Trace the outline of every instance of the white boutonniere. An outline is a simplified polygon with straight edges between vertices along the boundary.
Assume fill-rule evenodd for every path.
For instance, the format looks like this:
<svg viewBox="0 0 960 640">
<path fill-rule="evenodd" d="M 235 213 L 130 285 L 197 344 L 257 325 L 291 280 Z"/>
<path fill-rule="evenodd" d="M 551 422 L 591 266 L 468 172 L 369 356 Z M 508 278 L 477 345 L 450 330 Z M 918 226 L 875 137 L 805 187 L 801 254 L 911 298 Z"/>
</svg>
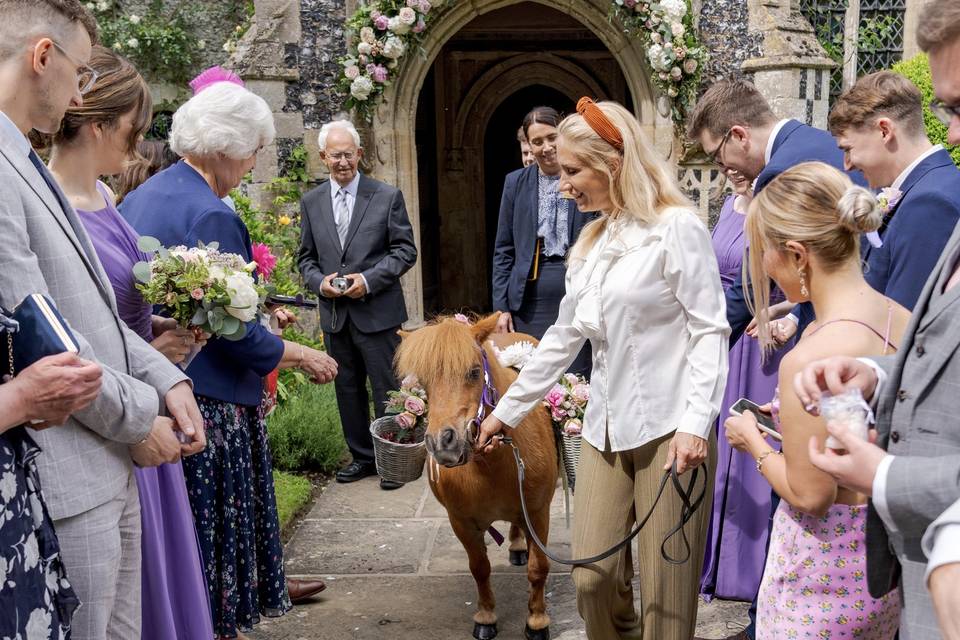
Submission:
<svg viewBox="0 0 960 640">
<path fill-rule="evenodd" d="M 904 194 L 899 190 L 892 187 L 884 187 L 880 192 L 877 197 L 878 204 L 882 210 L 884 220 L 886 220 Z M 871 231 L 866 234 L 869 242 L 876 248 L 881 248 L 883 243 L 878 231 Z"/>
<path fill-rule="evenodd" d="M 535 350 L 535 346 L 530 341 L 521 341 L 508 346 L 503 349 L 499 349 L 496 345 L 492 345 L 497 358 L 501 366 L 514 368 L 519 371 L 526 363 L 530 358 Z"/>
</svg>

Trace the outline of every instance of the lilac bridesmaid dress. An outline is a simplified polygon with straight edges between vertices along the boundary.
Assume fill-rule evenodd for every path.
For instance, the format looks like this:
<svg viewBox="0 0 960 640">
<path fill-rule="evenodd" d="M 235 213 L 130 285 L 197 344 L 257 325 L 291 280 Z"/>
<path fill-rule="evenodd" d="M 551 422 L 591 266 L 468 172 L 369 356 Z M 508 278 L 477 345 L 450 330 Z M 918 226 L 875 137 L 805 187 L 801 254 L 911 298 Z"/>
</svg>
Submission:
<svg viewBox="0 0 960 640">
<path fill-rule="evenodd" d="M 197 537 L 181 463 L 135 469 L 141 507 L 142 533 L 142 625 L 141 640 L 209 640 L 214 637 L 206 585 L 199 552 Z M 151 325 L 151 307 L 145 303 L 136 288 L 132 270 L 134 263 L 147 257 L 137 248 L 137 234 L 110 204 L 99 211 L 77 211 L 113 287 L 120 316 L 129 327 L 148 342 L 153 340 Z M 112 200 L 104 194 L 107 204 Z"/>
<path fill-rule="evenodd" d="M 763 405 L 774 396 L 781 350 L 772 354 L 766 363 L 762 361 L 762 350 L 757 340 L 745 334 L 729 351 L 729 373 L 718 422 L 718 459 L 713 504 L 700 589 L 706 599 L 718 598 L 751 601 L 757 593 L 765 562 L 765 551 L 771 507 L 771 489 L 766 480 L 756 472 L 755 462 L 749 454 L 732 449 L 724 436 L 723 423 L 731 406 L 742 396 Z M 735 196 L 730 195 L 725 202 L 718 221 L 712 232 L 712 239 L 724 288 L 731 286 L 741 270 L 745 242 L 744 227 L 745 215 L 734 210 Z"/>
</svg>

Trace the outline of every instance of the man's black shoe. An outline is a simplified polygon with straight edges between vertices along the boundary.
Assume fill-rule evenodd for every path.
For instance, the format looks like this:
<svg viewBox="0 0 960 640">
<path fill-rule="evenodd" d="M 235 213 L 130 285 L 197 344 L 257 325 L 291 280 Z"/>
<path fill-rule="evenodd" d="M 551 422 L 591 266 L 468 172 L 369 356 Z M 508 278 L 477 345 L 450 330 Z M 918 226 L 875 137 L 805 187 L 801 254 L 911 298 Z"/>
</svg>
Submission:
<svg viewBox="0 0 960 640">
<path fill-rule="evenodd" d="M 393 490 L 403 487 L 404 483 L 392 481 L 381 478 L 380 481 L 380 488 L 383 490 Z"/>
<path fill-rule="evenodd" d="M 336 480 L 341 483 L 347 483 L 356 481 L 377 474 L 374 463 L 366 463 L 352 462 L 347 466 L 336 473 Z"/>
</svg>

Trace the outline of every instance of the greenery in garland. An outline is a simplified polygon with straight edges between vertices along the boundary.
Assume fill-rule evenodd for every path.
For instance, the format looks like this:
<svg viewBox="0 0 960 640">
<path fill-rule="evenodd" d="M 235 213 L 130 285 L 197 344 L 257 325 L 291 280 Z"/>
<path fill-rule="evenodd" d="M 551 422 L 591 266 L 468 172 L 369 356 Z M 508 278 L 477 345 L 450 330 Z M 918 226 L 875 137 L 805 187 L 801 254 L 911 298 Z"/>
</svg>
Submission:
<svg viewBox="0 0 960 640">
<path fill-rule="evenodd" d="M 143 16 L 127 12 L 118 0 L 101 0 L 97 2 L 87 2 L 86 6 L 95 16 L 100 27 L 100 38 L 102 43 L 129 58 L 145 76 L 162 80 L 174 84 L 183 84 L 194 74 L 199 58 L 199 52 L 206 47 L 206 42 L 193 32 L 191 5 L 181 2 L 166 8 L 162 0 L 152 0 Z"/>
<path fill-rule="evenodd" d="M 695 30 L 688 0 L 661 0 L 654 2 L 643 0 L 613 0 L 610 15 L 623 25 L 626 33 L 642 41 L 652 71 L 651 80 L 662 96 L 669 100 L 671 118 L 681 135 L 688 111 L 695 105 L 701 74 L 708 57 L 707 50 L 700 44 Z"/>
</svg>

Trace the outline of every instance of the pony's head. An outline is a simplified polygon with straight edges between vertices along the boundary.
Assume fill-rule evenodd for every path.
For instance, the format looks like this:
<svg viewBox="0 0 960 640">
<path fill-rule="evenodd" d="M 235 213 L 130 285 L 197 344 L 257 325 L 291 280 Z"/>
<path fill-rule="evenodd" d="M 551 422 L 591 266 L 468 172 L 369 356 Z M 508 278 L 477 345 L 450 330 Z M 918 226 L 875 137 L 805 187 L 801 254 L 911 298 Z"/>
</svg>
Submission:
<svg viewBox="0 0 960 640">
<path fill-rule="evenodd" d="M 480 319 L 476 324 L 469 324 L 453 317 L 442 317 L 424 327 L 412 332 L 400 332 L 402 340 L 395 357 L 395 366 L 399 379 L 413 374 L 426 391 L 429 408 L 426 446 L 439 464 L 449 467 L 463 465 L 471 460 L 475 434 L 470 423 L 477 416 L 484 384 L 482 345 L 495 327 L 499 313 Z M 490 370 L 501 370 L 494 356 L 488 356 Z"/>
</svg>

